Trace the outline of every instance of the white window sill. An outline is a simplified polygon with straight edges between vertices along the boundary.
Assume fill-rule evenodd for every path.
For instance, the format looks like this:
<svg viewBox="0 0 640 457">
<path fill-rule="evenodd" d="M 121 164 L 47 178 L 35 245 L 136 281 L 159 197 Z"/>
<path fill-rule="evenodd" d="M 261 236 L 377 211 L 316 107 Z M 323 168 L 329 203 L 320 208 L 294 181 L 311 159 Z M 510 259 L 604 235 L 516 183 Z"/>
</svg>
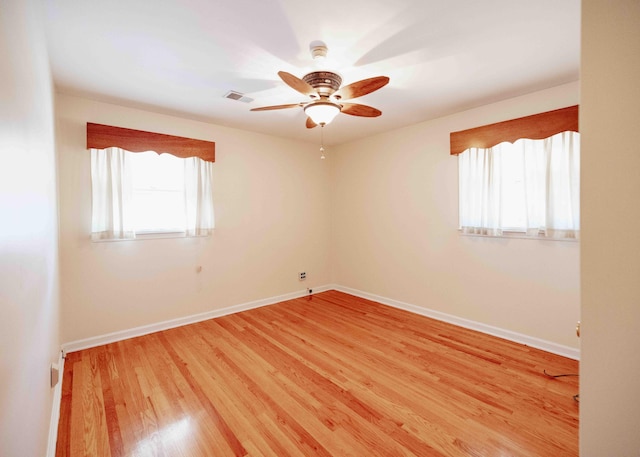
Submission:
<svg viewBox="0 0 640 457">
<path fill-rule="evenodd" d="M 114 238 L 108 239 L 90 240 L 95 243 L 112 242 L 141 241 L 146 240 L 161 239 L 184 238 L 205 238 L 210 235 L 188 235 L 184 232 L 137 232 L 135 238 Z"/>
<path fill-rule="evenodd" d="M 503 230 L 502 235 L 491 235 L 468 233 L 463 233 L 461 229 L 458 230 L 459 235 L 468 237 L 489 238 L 516 239 L 536 240 L 549 241 L 572 242 L 572 243 L 579 242 L 579 239 L 573 238 L 556 238 L 548 237 L 543 235 L 527 236 L 524 232 L 516 231 L 511 231 Z"/>
</svg>

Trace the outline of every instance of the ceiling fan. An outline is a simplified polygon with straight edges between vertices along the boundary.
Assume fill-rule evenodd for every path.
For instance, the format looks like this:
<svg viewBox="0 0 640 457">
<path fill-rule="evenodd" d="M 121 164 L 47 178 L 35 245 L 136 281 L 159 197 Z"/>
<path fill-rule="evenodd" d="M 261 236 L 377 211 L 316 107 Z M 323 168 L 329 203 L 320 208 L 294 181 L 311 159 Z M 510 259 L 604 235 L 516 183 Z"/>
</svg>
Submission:
<svg viewBox="0 0 640 457">
<path fill-rule="evenodd" d="M 354 116 L 367 117 L 377 117 L 383 113 L 379 110 L 369 106 L 356 103 L 345 103 L 344 100 L 348 100 L 366 95 L 379 89 L 388 84 L 389 78 L 385 76 L 379 76 L 357 81 L 341 88 L 342 80 L 341 76 L 331 71 L 314 71 L 304 75 L 301 79 L 288 72 L 280 71 L 278 75 L 286 84 L 303 95 L 308 96 L 311 100 L 290 104 L 269 106 L 254 108 L 250 111 L 264 111 L 302 107 L 307 115 L 306 128 L 312 128 L 318 125 L 323 126 L 331 122 L 337 114 L 342 113 Z M 327 52 L 327 47 L 323 42 L 313 41 L 310 46 L 313 59 L 324 58 Z"/>
</svg>

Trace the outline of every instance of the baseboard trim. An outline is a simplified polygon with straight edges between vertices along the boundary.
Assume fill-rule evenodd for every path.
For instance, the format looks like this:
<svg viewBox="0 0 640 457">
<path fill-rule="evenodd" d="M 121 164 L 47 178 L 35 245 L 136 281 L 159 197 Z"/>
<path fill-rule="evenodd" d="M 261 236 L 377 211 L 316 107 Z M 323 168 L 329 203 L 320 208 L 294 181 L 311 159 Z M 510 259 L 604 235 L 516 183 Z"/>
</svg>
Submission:
<svg viewBox="0 0 640 457">
<path fill-rule="evenodd" d="M 193 315 L 183 317 L 161 322 L 106 334 L 85 339 L 68 342 L 62 345 L 63 350 L 67 353 L 74 352 L 119 341 L 186 325 L 227 315 L 274 304 L 280 302 L 303 297 L 309 295 L 308 290 L 303 290 L 259 300 Z M 332 286 L 320 286 L 312 287 L 314 294 L 333 289 Z"/>
<path fill-rule="evenodd" d="M 59 356 L 58 364 L 59 370 L 59 375 L 58 382 L 54 388 L 50 424 L 46 457 L 55 457 L 57 441 L 58 429 L 60 414 L 62 389 L 64 368 L 65 359 L 64 358 L 64 353 L 61 349 Z"/>
<path fill-rule="evenodd" d="M 426 308 L 365 292 L 336 284 L 332 284 L 331 288 L 345 293 L 424 316 L 466 328 L 502 338 L 511 341 L 522 344 L 576 360 L 580 360 L 580 353 L 579 349 L 574 348 L 496 327 Z"/>
<path fill-rule="evenodd" d="M 337 284 L 330 284 L 323 286 L 313 287 L 314 294 L 330 290 L 335 290 L 438 320 L 512 341 L 576 360 L 580 360 L 580 350 L 575 348 L 548 341 L 441 312 L 362 291 Z M 165 330 L 248 310 L 270 305 L 284 301 L 302 297 L 308 295 L 307 290 L 303 290 L 237 305 L 139 327 L 66 343 L 61 346 L 65 352 L 73 352 Z"/>
</svg>

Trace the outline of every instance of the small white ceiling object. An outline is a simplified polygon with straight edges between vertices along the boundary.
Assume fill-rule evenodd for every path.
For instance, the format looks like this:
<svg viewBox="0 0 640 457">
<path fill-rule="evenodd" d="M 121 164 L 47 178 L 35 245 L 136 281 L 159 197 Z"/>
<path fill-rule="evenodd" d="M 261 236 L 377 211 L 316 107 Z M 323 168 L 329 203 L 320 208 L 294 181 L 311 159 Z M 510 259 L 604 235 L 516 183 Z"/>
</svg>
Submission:
<svg viewBox="0 0 640 457">
<path fill-rule="evenodd" d="M 44 0 L 47 38 L 54 82 L 59 92 L 238 128 L 317 143 L 318 129 L 306 129 L 304 109 L 261 112 L 249 112 L 254 107 L 300 102 L 300 96 L 277 77 L 280 70 L 299 77 L 321 68 L 340 74 L 344 85 L 378 75 L 390 76 L 390 84 L 362 99 L 383 112 L 378 118 L 340 116 L 324 129 L 326 145 L 334 145 L 519 95 L 578 80 L 580 52 L 580 0 L 394 0 L 323 0 L 321 15 L 317 13 L 317 3 L 301 0 L 137 0 L 128 2 L 109 0 Z M 230 90 L 254 101 L 243 103 L 228 97 Z M 312 59 L 312 53 L 323 54 L 318 40 L 328 49 L 325 59 Z"/>
</svg>

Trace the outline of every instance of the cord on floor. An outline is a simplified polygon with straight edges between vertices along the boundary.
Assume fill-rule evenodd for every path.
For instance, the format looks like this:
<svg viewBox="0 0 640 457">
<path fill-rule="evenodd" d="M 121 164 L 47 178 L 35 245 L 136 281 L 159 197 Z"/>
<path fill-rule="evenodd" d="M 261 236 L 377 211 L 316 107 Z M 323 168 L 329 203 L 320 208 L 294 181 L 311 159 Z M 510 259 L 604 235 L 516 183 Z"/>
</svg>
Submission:
<svg viewBox="0 0 640 457">
<path fill-rule="evenodd" d="M 543 369 L 543 373 L 547 376 L 552 378 L 556 378 L 572 376 L 579 376 L 579 374 L 575 374 L 571 373 L 567 374 L 556 374 L 556 375 L 545 372 L 547 371 Z M 575 394 L 577 395 L 572 396 L 573 400 L 579 403 L 579 394 Z"/>
</svg>

